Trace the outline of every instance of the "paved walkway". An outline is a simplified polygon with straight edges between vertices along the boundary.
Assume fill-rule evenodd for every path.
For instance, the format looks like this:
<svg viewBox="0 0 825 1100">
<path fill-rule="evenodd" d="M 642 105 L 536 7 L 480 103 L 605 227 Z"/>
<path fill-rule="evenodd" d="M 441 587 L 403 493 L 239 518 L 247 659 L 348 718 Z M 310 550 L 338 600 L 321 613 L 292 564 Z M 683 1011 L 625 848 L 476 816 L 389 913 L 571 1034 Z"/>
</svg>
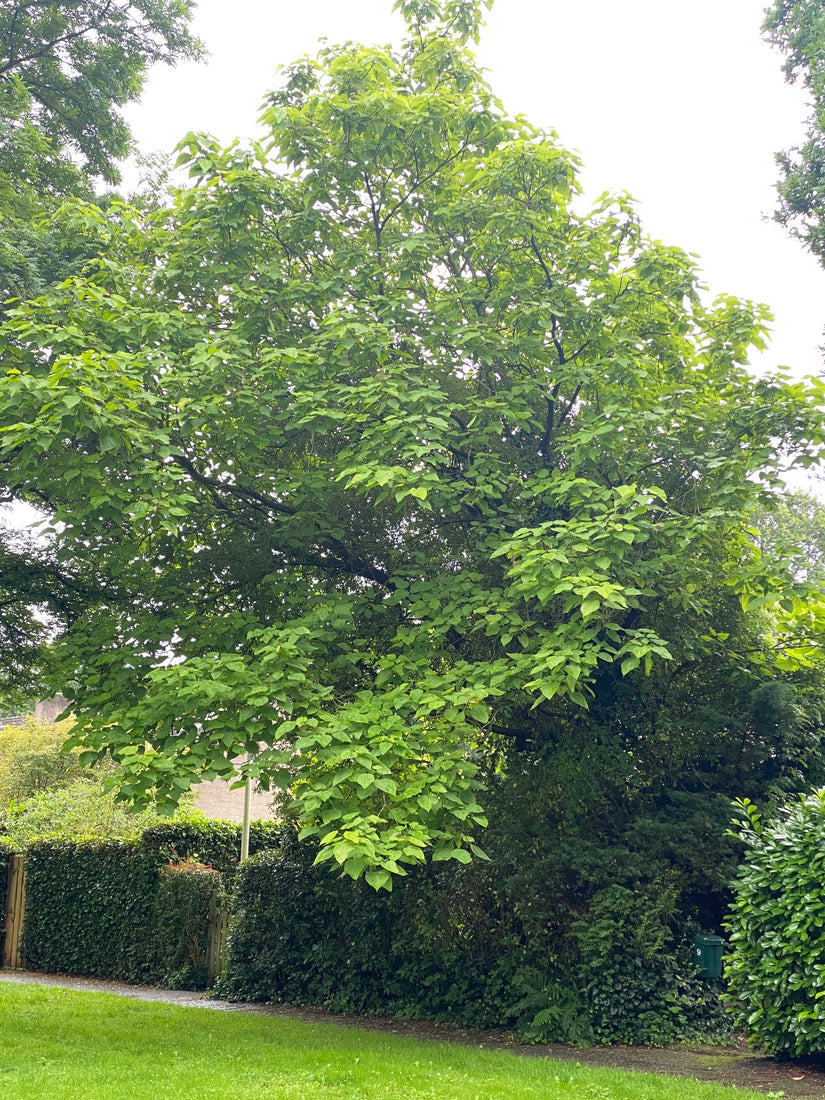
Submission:
<svg viewBox="0 0 825 1100">
<path fill-rule="evenodd" d="M 89 992 L 104 992 L 144 1001 L 159 1001 L 189 1006 L 208 1007 L 218 1009 L 246 1009 L 265 1006 L 242 1006 L 216 1000 L 206 993 L 165 989 L 154 987 L 132 985 L 120 982 L 14 970 L 0 970 L 0 981 L 19 984 L 31 984 Z"/>
</svg>

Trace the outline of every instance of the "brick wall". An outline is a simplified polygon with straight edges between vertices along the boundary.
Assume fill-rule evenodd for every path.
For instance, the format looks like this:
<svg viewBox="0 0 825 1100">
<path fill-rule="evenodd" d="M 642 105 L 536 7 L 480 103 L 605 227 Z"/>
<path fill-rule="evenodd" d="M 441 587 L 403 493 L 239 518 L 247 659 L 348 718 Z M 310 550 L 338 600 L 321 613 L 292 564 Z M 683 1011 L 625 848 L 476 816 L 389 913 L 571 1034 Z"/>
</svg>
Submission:
<svg viewBox="0 0 825 1100">
<path fill-rule="evenodd" d="M 241 822 L 243 818 L 244 788 L 232 789 L 230 781 L 217 779 L 210 782 L 200 784 L 192 789 L 195 796 L 195 805 L 209 818 Z M 276 816 L 272 809 L 272 795 L 268 793 L 258 793 L 253 788 L 251 806 L 251 819 L 270 819 Z"/>
</svg>

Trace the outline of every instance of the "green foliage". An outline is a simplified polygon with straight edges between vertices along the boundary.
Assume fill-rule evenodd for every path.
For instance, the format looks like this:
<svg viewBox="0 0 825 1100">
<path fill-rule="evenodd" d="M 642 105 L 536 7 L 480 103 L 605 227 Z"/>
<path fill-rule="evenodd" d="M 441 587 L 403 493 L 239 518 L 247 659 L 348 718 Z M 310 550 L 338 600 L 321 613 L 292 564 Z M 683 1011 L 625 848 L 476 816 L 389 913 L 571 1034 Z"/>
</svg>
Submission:
<svg viewBox="0 0 825 1100">
<path fill-rule="evenodd" d="M 764 28 L 770 42 L 785 54 L 784 72 L 789 83 L 800 82 L 807 93 L 810 110 L 805 141 L 801 146 L 779 154 L 777 159 L 782 175 L 778 188 L 779 207 L 775 216 L 780 223 L 790 226 L 793 234 L 805 243 L 821 263 L 825 263 L 825 191 L 823 167 L 825 163 L 825 129 L 823 123 L 825 104 L 825 74 L 822 63 L 825 35 L 821 6 L 818 0 L 774 0 L 773 5 L 767 9 Z"/>
<path fill-rule="evenodd" d="M 75 153 L 82 172 L 116 182 L 118 177 L 112 161 L 124 158 L 130 150 L 130 133 L 118 109 L 139 97 L 147 67 L 157 62 L 172 64 L 177 58 L 198 57 L 202 48 L 187 30 L 193 7 L 191 0 L 134 0 L 116 5 L 101 5 L 93 0 L 51 0 L 35 5 L 19 0 L 7 0 L 0 8 L 0 66 L 4 75 L 1 122 L 15 137 L 14 143 L 3 142 L 4 156 L 12 157 L 35 151 L 53 156 L 64 173 L 72 172 L 67 153 Z"/>
<path fill-rule="evenodd" d="M 158 966 L 170 988 L 201 989 L 208 985 L 208 939 L 210 918 L 214 918 L 220 903 L 221 876 L 218 871 L 198 863 L 187 861 L 178 863 L 169 863 L 161 868 L 156 897 L 155 918 L 157 933 Z"/>
<path fill-rule="evenodd" d="M 64 787 L 44 790 L 0 813 L 0 833 L 9 839 L 17 850 L 23 850 L 34 841 L 48 837 L 76 839 L 82 837 L 112 838 L 136 840 L 144 828 L 161 820 L 155 808 L 149 807 L 136 814 L 128 805 L 117 801 L 114 794 L 103 790 L 100 779 L 77 778 Z"/>
<path fill-rule="evenodd" d="M 524 967 L 513 976 L 513 987 L 523 994 L 521 1000 L 509 1009 L 509 1014 L 516 1018 L 516 1030 L 519 1037 L 531 1042 L 563 1042 L 586 1045 L 594 1040 L 587 1004 L 575 991 L 533 968 Z"/>
<path fill-rule="evenodd" d="M 370 907 L 347 907 L 347 899 L 356 895 L 366 902 L 362 883 L 349 886 L 311 866 L 313 852 L 293 849 L 288 852 L 264 852 L 245 861 L 239 869 L 235 884 L 232 931 L 228 948 L 228 965 L 219 985 L 220 993 L 233 998 L 308 1003 L 365 1012 L 378 1009 L 376 988 L 392 981 L 391 945 L 386 934 L 388 899 L 372 898 Z"/>
<path fill-rule="evenodd" d="M 208 819 L 198 812 L 189 810 L 170 819 L 162 820 L 141 829 L 141 845 L 173 863 L 181 861 L 207 865 L 220 871 L 233 871 L 239 862 L 241 825 L 232 822 Z M 250 824 L 250 854 L 279 847 L 285 827 L 277 821 L 253 820 Z"/>
<path fill-rule="evenodd" d="M 815 581 L 819 584 L 825 583 L 825 506 L 820 499 L 808 493 L 795 491 L 776 501 L 770 511 L 759 509 L 754 517 L 754 525 L 762 553 L 787 559 L 794 574 Z"/>
<path fill-rule="evenodd" d="M 825 941 L 822 934 L 825 917 L 825 790 L 802 796 L 765 821 L 750 801 L 742 800 L 740 836 L 746 847 L 745 859 L 734 884 L 734 900 L 728 920 L 732 949 L 725 968 L 731 1008 L 737 1024 L 746 1030 L 750 1042 L 772 1054 L 790 1056 L 821 1055 L 825 1050 Z"/>
<path fill-rule="evenodd" d="M 571 926 L 579 945 L 582 977 L 589 1004 L 594 1036 L 601 1041 L 660 1045 L 679 1040 L 720 1041 L 731 1034 L 722 1014 L 718 988 L 699 978 L 684 949 L 680 954 L 673 948 L 671 924 L 674 916 L 677 892 L 674 881 L 659 881 L 643 892 L 615 885 L 601 892 L 591 903 L 588 914 Z"/>
<path fill-rule="evenodd" d="M 125 3 L 102 5 L 92 0 L 49 0 L 35 5 L 21 0 L 6 0 L 0 7 L 0 209 L 3 225 L 0 235 L 0 303 L 12 296 L 32 297 L 65 278 L 92 256 L 82 243 L 68 241 L 51 223 L 54 212 L 69 196 L 95 201 L 93 181 L 97 177 L 114 184 L 119 178 L 116 162 L 131 152 L 131 136 L 120 109 L 139 98 L 148 66 L 202 56 L 202 47 L 188 31 L 193 6 L 190 0 L 129 0 Z"/>
<path fill-rule="evenodd" d="M 31 969 L 111 978 L 134 982 L 157 982 L 162 976 L 155 962 L 155 913 L 159 866 L 158 857 L 133 842 L 45 840 L 31 843 L 27 850 L 27 895 L 22 947 L 23 964 Z"/>
<path fill-rule="evenodd" d="M 417 871 L 392 892 L 375 895 L 367 883 L 329 874 L 327 869 L 312 866 L 315 847 L 291 841 L 279 852 L 264 852 L 241 864 L 236 879 L 227 965 L 218 987 L 222 995 L 235 999 L 286 1001 L 291 1003 L 324 1005 L 336 1011 L 421 1016 L 482 1027 L 504 1021 L 504 1008 L 515 1000 L 500 959 L 504 939 L 491 928 L 495 921 L 483 912 L 486 899 L 476 893 L 472 883 L 462 882 L 464 869 L 446 867 Z"/>
<path fill-rule="evenodd" d="M 41 687 L 51 623 L 56 617 L 71 615 L 78 610 L 82 600 L 77 590 L 71 591 L 72 582 L 56 565 L 53 555 L 44 555 L 31 537 L 7 527 L 0 513 L 0 596 L 4 612 L 0 620 L 0 694 L 4 709 L 9 709 L 13 715 L 24 712 Z M 4 238 L 0 232 L 0 250 Z"/>
<path fill-rule="evenodd" d="M 28 717 L 23 723 L 0 726 L 0 815 L 11 802 L 19 802 L 41 791 L 54 787 L 63 787 L 82 774 L 77 752 L 65 752 L 62 748 L 71 728 L 71 721 L 53 724 L 40 722 Z"/>
<path fill-rule="evenodd" d="M 4 946 L 5 928 L 4 921 L 6 910 L 6 896 L 9 861 L 14 849 L 10 842 L 0 835 L 0 953 L 2 953 Z"/>
<path fill-rule="evenodd" d="M 434 33 L 454 40 L 463 44 L 470 40 L 478 42 L 481 21 L 482 7 L 491 8 L 494 0 L 395 0 L 392 8 L 401 12 L 412 34 L 422 36 Z"/>
<path fill-rule="evenodd" d="M 83 613 L 68 617 L 51 675 L 75 700 L 78 745 L 117 758 L 129 797 L 176 800 L 197 778 L 235 775 L 235 758 L 263 786 L 287 788 L 304 836 L 318 839 L 318 859 L 385 889 L 422 861 L 465 863 L 480 853 L 484 791 L 527 750 L 549 768 L 569 822 L 573 801 L 555 781 L 576 759 L 599 758 L 599 782 L 625 807 L 648 780 L 667 804 L 664 774 L 684 775 L 673 791 L 698 796 L 717 763 L 744 794 L 752 769 L 770 768 L 774 746 L 752 737 L 742 701 L 763 682 L 813 666 L 824 601 L 784 563 L 760 554 L 748 526 L 755 505 L 778 494 L 785 461 L 814 462 L 822 445 L 821 384 L 752 376 L 745 367 L 749 347 L 762 345 L 767 312 L 726 296 L 707 306 L 688 255 L 645 236 L 626 196 L 604 196 L 587 212 L 578 203 L 577 161 L 549 134 L 505 114 L 463 45 L 478 29 L 476 0 L 401 2 L 411 33 L 400 51 L 345 44 L 290 66 L 265 105 L 266 144 L 247 150 L 189 134 L 180 150 L 193 182 L 165 209 L 73 205 L 56 220 L 66 241 L 97 256 L 93 265 L 9 317 L 0 338 L 6 375 L 0 417 L 0 451 L 19 493 L 46 509 L 54 524 L 39 553 L 73 575 Z M 604 765 L 613 739 L 617 780 Z"/>
<path fill-rule="evenodd" d="M 63 201 L 76 197 L 106 207 L 112 196 L 95 196 L 95 176 L 114 183 L 119 178 L 116 163 L 131 150 L 131 136 L 120 109 L 139 97 L 148 65 L 200 56 L 202 47 L 187 30 L 193 6 L 190 0 L 139 0 L 102 4 L 94 0 L 2 0 L 0 10 L 0 316 L 5 315 L 11 299 L 36 297 L 79 270 L 96 255 L 90 240 L 64 232 L 55 216 Z M 0 518 L 0 695 L 9 700 L 29 697 L 40 689 L 53 633 L 78 615 L 98 586 L 93 571 L 84 570 L 9 527 Z M 7 503 L 17 498 L 16 478 L 4 474 L 0 480 L 0 498 Z"/>
</svg>

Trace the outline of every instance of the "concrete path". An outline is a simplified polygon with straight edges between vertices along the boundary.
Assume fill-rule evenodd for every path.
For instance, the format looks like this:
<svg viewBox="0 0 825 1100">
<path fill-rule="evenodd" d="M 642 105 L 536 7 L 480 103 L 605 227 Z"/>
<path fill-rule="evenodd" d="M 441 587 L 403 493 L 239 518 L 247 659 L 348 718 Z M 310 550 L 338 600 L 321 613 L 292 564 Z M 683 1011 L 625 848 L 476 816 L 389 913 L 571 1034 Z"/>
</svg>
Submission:
<svg viewBox="0 0 825 1100">
<path fill-rule="evenodd" d="M 23 984 L 32 984 L 50 987 L 64 988 L 77 991 L 107 993 L 144 1001 L 157 1001 L 184 1005 L 226 1010 L 249 1010 L 268 1006 L 238 1005 L 212 998 L 208 993 L 194 991 L 172 990 L 146 986 L 138 986 L 119 982 L 15 970 L 0 970 L 0 982 Z"/>
</svg>

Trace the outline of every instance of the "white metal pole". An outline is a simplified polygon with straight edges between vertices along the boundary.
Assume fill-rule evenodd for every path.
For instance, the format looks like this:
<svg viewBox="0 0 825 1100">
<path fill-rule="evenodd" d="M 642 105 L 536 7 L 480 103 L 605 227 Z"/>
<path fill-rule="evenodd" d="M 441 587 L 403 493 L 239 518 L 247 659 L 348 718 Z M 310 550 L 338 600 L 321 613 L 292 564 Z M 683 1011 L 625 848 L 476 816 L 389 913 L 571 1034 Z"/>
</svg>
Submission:
<svg viewBox="0 0 825 1100">
<path fill-rule="evenodd" d="M 251 800 L 252 782 L 251 777 L 247 776 L 245 781 L 244 790 L 244 801 L 243 816 L 240 859 L 242 861 L 248 858 L 249 852 L 250 821 L 251 811 Z"/>
</svg>

